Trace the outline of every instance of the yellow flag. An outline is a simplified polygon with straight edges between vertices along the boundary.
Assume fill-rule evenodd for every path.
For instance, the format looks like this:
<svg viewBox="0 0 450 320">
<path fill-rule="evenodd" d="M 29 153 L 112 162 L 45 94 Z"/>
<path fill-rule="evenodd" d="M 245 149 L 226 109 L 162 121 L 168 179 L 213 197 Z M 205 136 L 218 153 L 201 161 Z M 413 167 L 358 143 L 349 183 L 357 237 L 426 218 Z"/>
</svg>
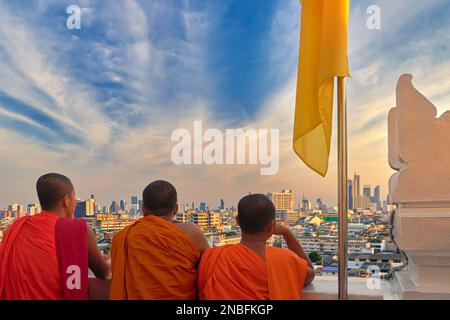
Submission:
<svg viewBox="0 0 450 320">
<path fill-rule="evenodd" d="M 313 170 L 323 176 L 327 174 L 332 130 L 332 122 L 334 87 L 334 77 L 345 77 L 349 76 L 348 58 L 347 54 L 348 42 L 348 25 L 350 0 L 301 0 L 302 6 L 301 31 L 296 109 L 295 115 L 293 147 L 296 154 Z"/>
</svg>

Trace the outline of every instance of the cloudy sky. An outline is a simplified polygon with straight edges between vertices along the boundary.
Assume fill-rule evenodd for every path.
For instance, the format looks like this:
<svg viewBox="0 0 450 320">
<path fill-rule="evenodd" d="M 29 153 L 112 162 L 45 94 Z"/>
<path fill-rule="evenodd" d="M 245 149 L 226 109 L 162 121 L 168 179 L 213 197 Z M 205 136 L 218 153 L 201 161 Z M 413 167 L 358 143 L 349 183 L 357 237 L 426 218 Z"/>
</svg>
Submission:
<svg viewBox="0 0 450 320">
<path fill-rule="evenodd" d="M 223 197 L 227 205 L 232 205 L 247 192 L 267 192 L 290 188 L 314 201 L 318 196 L 330 205 L 336 205 L 336 148 L 334 143 L 328 177 L 322 178 L 309 170 L 293 153 L 291 143 L 295 97 L 301 7 L 298 0 L 119 0 L 107 1 L 85 0 L 0 0 L 0 208 L 14 201 L 25 204 L 37 201 L 34 189 L 35 180 L 45 172 L 61 172 L 73 179 L 79 198 L 86 198 L 93 192 L 101 204 L 138 194 L 148 182 L 160 178 L 172 181 L 178 187 L 180 202 L 205 201 L 214 208 Z M 450 107 L 450 7 L 447 0 L 354 0 L 351 7 L 350 40 L 349 49 L 352 77 L 349 81 L 349 174 L 359 171 L 363 184 L 381 185 L 383 198 L 387 191 L 387 181 L 392 172 L 387 163 L 387 113 L 395 104 L 395 85 L 401 73 L 413 73 L 415 86 L 437 106 L 440 114 Z M 178 128 L 193 129 L 193 120 L 202 120 L 206 128 L 280 128 L 280 170 L 276 176 L 260 176 L 260 166 L 175 166 L 171 161 L 171 133 Z M 82 30 L 68 30 L 66 9 L 71 4 L 82 8 Z M 370 30 L 366 27 L 367 7 L 374 4 L 381 8 L 381 30 Z"/>
</svg>

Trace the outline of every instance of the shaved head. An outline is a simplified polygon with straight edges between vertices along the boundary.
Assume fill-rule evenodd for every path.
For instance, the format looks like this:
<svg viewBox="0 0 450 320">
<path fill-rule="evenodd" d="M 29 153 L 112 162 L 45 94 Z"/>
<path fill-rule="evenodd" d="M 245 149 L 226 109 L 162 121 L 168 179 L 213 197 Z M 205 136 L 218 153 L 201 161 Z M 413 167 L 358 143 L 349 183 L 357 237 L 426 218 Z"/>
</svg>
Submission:
<svg viewBox="0 0 450 320">
<path fill-rule="evenodd" d="M 153 182 L 147 186 L 143 192 L 143 207 L 149 211 L 152 215 L 159 216 L 166 216 L 172 213 L 176 208 L 178 200 L 177 199 L 177 192 L 174 186 L 170 183 L 162 180 L 158 180 Z"/>
<path fill-rule="evenodd" d="M 238 204 L 238 211 L 237 220 L 240 227 L 243 233 L 250 234 L 256 234 L 264 232 L 269 222 L 275 219 L 275 207 L 271 200 L 266 196 L 262 194 L 253 194 L 242 198 Z"/>
<path fill-rule="evenodd" d="M 72 183 L 70 179 L 63 175 L 55 173 L 51 173 L 42 176 L 38 180 L 36 184 L 37 193 L 39 200 L 41 206 L 43 210 L 49 211 L 53 210 L 57 208 L 59 203 L 66 195 L 70 195 L 74 192 L 74 188 Z"/>
</svg>

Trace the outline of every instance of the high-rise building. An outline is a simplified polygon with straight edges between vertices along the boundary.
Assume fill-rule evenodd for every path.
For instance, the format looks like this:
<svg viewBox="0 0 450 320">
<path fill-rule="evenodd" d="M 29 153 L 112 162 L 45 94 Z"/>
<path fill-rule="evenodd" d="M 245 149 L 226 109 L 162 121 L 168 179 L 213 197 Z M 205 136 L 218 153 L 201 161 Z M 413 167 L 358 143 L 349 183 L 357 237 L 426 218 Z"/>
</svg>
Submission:
<svg viewBox="0 0 450 320">
<path fill-rule="evenodd" d="M 87 202 L 86 201 L 82 201 L 78 200 L 75 209 L 75 218 L 79 218 L 86 217 L 88 210 L 87 206 Z"/>
<path fill-rule="evenodd" d="M 126 201 L 124 200 L 120 200 L 120 204 L 119 205 L 120 211 L 121 211 L 125 212 L 126 210 Z"/>
<path fill-rule="evenodd" d="M 207 229 L 209 222 L 208 213 L 204 212 L 195 212 L 191 213 L 191 222 L 195 224 L 196 224 L 203 230 Z"/>
<path fill-rule="evenodd" d="M 317 207 L 319 210 L 323 210 L 326 209 L 326 205 L 324 204 L 320 198 L 318 200 L 317 198 L 316 204 L 317 202 Z"/>
<path fill-rule="evenodd" d="M 89 200 L 83 201 L 78 200 L 76 205 L 75 212 L 75 216 L 76 218 L 87 217 L 91 217 L 95 215 L 95 209 L 94 211 L 95 203 L 95 199 L 90 198 Z"/>
<path fill-rule="evenodd" d="M 112 203 L 111 203 L 109 212 L 112 213 L 116 213 L 121 210 L 120 209 L 120 208 L 116 201 L 112 201 Z"/>
<path fill-rule="evenodd" d="M 363 188 L 363 194 L 366 198 L 371 199 L 372 195 L 371 197 L 371 186 L 369 185 L 365 185 Z"/>
<path fill-rule="evenodd" d="M 131 196 L 130 207 L 130 215 L 134 216 L 139 214 L 139 201 L 137 196 Z"/>
<path fill-rule="evenodd" d="M 357 175 L 355 172 L 354 176 L 353 185 L 353 197 L 355 200 L 356 196 L 361 196 L 360 183 L 360 175 Z"/>
<path fill-rule="evenodd" d="M 143 200 L 141 199 L 137 202 L 139 202 L 139 213 L 142 214 L 143 214 Z"/>
<path fill-rule="evenodd" d="M 206 211 L 206 203 L 204 202 L 200 202 L 199 209 L 199 211 Z"/>
<path fill-rule="evenodd" d="M 24 206 L 16 203 L 14 204 L 10 204 L 8 207 L 8 211 L 10 211 L 17 214 L 17 218 L 18 217 L 20 213 L 25 213 L 25 211 Z"/>
<path fill-rule="evenodd" d="M 354 209 L 370 209 L 370 201 L 366 196 L 362 195 L 358 196 L 357 195 L 354 199 Z"/>
<path fill-rule="evenodd" d="M 41 209 L 40 205 L 36 204 L 29 204 L 27 207 L 27 215 L 32 216 L 41 212 Z"/>
<path fill-rule="evenodd" d="M 91 198 L 86 201 L 87 205 L 87 211 L 86 215 L 91 217 L 95 215 L 95 199 Z"/>
<path fill-rule="evenodd" d="M 353 181 L 349 179 L 347 185 L 348 191 L 347 189 L 348 203 L 348 208 L 349 210 L 353 210 L 354 206 L 353 199 Z"/>
<path fill-rule="evenodd" d="M 277 192 L 269 193 L 268 195 L 271 200 L 274 204 L 276 211 L 293 211 L 295 206 L 295 195 L 293 191 L 285 189 L 281 191 L 283 192 Z"/>
<path fill-rule="evenodd" d="M 312 209 L 312 205 L 310 201 L 304 198 L 303 199 L 301 205 L 301 206 L 300 210 L 301 209 L 305 211 L 311 210 Z"/>
<path fill-rule="evenodd" d="M 223 199 L 221 199 L 220 202 L 220 209 L 223 210 L 225 209 L 225 204 Z"/>
<path fill-rule="evenodd" d="M 214 212 L 210 211 L 209 213 L 208 211 L 208 226 L 211 227 L 215 227 L 219 225 L 220 223 L 220 213 L 218 212 Z"/>
<path fill-rule="evenodd" d="M 380 203 L 381 199 L 380 194 L 380 187 L 381 186 L 377 185 L 374 190 L 374 199 L 376 203 Z"/>
</svg>

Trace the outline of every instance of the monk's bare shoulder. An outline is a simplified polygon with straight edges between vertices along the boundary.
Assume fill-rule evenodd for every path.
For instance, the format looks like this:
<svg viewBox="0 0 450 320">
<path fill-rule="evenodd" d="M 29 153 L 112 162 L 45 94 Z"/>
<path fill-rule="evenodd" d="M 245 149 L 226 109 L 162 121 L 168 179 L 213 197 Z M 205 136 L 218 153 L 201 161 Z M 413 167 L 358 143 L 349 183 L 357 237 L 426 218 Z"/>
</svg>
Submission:
<svg viewBox="0 0 450 320">
<path fill-rule="evenodd" d="M 200 234 L 203 235 L 203 231 L 197 225 L 193 223 L 175 223 L 175 226 L 188 235 L 188 236 L 192 235 L 196 235 Z"/>
<path fill-rule="evenodd" d="M 201 253 L 209 247 L 208 243 L 201 228 L 196 225 L 197 224 L 189 223 L 177 223 L 174 225 L 178 228 L 188 236 L 197 246 Z"/>
</svg>

